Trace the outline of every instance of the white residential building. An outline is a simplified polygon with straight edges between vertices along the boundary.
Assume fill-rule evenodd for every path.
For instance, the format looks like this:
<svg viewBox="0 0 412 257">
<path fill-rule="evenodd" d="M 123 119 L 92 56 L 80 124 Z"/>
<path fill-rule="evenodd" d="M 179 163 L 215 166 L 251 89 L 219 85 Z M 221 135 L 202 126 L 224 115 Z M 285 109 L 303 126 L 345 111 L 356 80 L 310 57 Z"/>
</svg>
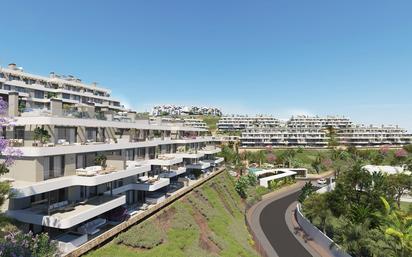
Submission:
<svg viewBox="0 0 412 257">
<path fill-rule="evenodd" d="M 170 123 L 136 119 L 136 113 L 125 109 L 115 100 L 111 98 L 108 90 L 61 78 L 46 78 L 26 73 L 12 65 L 9 69 L 0 69 L 0 95 L 9 104 L 9 116 L 15 117 L 15 126 L 2 130 L 2 135 L 9 140 L 10 145 L 21 150 L 23 154 L 1 179 L 11 183 L 13 193 L 2 208 L 10 217 L 27 224 L 33 232 L 48 231 L 54 238 L 67 237 L 67 233 L 80 233 L 83 239 L 90 239 L 105 223 L 120 221 L 125 212 L 146 205 L 155 204 L 165 199 L 170 190 L 182 187 L 178 177 L 190 176 L 190 170 L 197 169 L 205 172 L 219 166 L 223 160 L 215 156 L 220 150 L 216 145 L 217 139 L 205 136 L 207 129 L 186 126 L 182 123 Z M 51 98 L 45 96 L 50 92 L 54 93 Z M 25 104 L 25 108 L 18 107 Z"/>
<path fill-rule="evenodd" d="M 284 147 L 327 147 L 330 140 L 328 129 L 333 128 L 336 141 L 341 145 L 350 145 L 360 147 L 370 147 L 388 145 L 400 146 L 412 143 L 412 135 L 405 130 L 396 126 L 366 126 L 353 124 L 348 118 L 335 116 L 319 117 L 298 116 L 292 118 L 284 123 L 274 127 L 254 126 L 250 126 L 244 129 L 241 135 L 240 139 L 242 147 L 263 147 L 267 146 Z"/>
<path fill-rule="evenodd" d="M 279 127 L 281 123 L 278 119 L 270 116 L 238 116 L 232 115 L 234 116 L 225 116 L 221 117 L 217 124 L 218 130 L 221 132 L 238 131 L 242 131 L 248 128 L 257 128 L 255 127 L 272 128 Z"/>
<path fill-rule="evenodd" d="M 204 115 L 221 116 L 222 112 L 219 108 L 211 107 L 190 106 L 168 105 L 158 105 L 153 107 L 152 111 L 152 115 L 155 116 L 166 116 L 164 115 L 171 116 L 192 115 Z"/>
</svg>

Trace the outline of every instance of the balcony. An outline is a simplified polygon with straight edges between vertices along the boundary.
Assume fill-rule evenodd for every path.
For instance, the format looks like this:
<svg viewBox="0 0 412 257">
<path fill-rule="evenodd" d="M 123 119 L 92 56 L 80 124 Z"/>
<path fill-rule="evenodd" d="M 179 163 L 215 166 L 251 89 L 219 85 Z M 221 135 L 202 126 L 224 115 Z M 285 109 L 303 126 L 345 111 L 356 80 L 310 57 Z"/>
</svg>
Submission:
<svg viewBox="0 0 412 257">
<path fill-rule="evenodd" d="M 189 164 L 187 164 L 186 167 L 187 169 L 191 169 L 204 170 L 210 167 L 211 167 L 211 163 L 202 161 L 198 161 L 200 162 Z"/>
<path fill-rule="evenodd" d="M 141 176 L 141 179 L 146 180 L 139 183 L 134 184 L 133 187 L 134 190 L 147 191 L 155 191 L 159 189 L 169 185 L 170 183 L 170 179 L 168 178 L 152 177 L 146 178 L 142 178 Z"/>
<path fill-rule="evenodd" d="M 180 167 L 176 168 L 172 168 L 169 170 L 164 170 L 164 172 L 160 174 L 160 177 L 166 178 L 170 178 L 175 177 L 182 174 L 186 172 L 186 168 L 184 167 Z"/>
<path fill-rule="evenodd" d="M 198 151 L 198 152 L 209 155 L 216 154 L 220 152 L 221 152 L 221 148 L 213 146 L 207 146 L 203 148 Z"/>
<path fill-rule="evenodd" d="M 150 165 L 143 165 L 129 168 L 124 170 L 114 171 L 107 173 L 105 172 L 90 174 L 90 176 L 81 176 L 75 175 L 56 178 L 34 183 L 30 182 L 17 181 L 12 183 L 12 190 L 14 198 L 19 198 L 44 193 L 55 190 L 72 186 L 94 186 L 139 174 L 150 171 L 151 168 Z"/>
<path fill-rule="evenodd" d="M 95 217 L 122 205 L 126 204 L 126 196 L 116 196 L 105 195 L 92 198 L 80 203 L 70 204 L 52 212 L 52 214 L 48 214 L 48 205 L 45 204 L 22 210 L 13 210 L 7 211 L 7 215 L 15 219 L 25 223 L 35 224 L 50 227 L 61 229 L 68 229 L 72 227 Z"/>
</svg>

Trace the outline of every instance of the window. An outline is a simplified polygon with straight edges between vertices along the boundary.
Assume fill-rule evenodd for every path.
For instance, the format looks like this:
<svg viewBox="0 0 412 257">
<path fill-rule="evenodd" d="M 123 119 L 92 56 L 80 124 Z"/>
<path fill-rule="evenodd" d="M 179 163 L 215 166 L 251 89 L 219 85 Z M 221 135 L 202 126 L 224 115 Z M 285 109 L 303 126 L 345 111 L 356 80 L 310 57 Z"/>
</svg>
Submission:
<svg viewBox="0 0 412 257">
<path fill-rule="evenodd" d="M 17 125 L 14 129 L 14 139 L 24 139 L 24 127 L 22 126 L 18 126 L 17 128 Z"/>
<path fill-rule="evenodd" d="M 80 96 L 76 95 L 73 95 L 73 100 L 80 101 Z"/>
<path fill-rule="evenodd" d="M 34 97 L 36 98 L 43 99 L 44 97 L 44 91 L 35 90 L 34 93 Z"/>
<path fill-rule="evenodd" d="M 11 86 L 6 84 L 4 86 L 4 90 L 11 90 Z"/>
<path fill-rule="evenodd" d="M 57 134 L 56 143 L 60 140 L 63 139 L 67 141 L 65 142 L 74 143 L 76 140 L 76 128 L 66 127 L 56 127 Z"/>
<path fill-rule="evenodd" d="M 92 141 L 96 141 L 97 131 L 97 129 L 95 128 L 86 128 L 86 139 Z"/>
<path fill-rule="evenodd" d="M 63 99 L 70 99 L 70 94 L 64 93 L 62 95 Z"/>
<path fill-rule="evenodd" d="M 59 156 L 54 156 L 44 157 L 43 165 L 44 175 L 44 180 L 50 179 L 51 178 L 55 178 L 63 176 L 64 172 L 65 159 L 63 155 L 57 155 Z"/>
</svg>

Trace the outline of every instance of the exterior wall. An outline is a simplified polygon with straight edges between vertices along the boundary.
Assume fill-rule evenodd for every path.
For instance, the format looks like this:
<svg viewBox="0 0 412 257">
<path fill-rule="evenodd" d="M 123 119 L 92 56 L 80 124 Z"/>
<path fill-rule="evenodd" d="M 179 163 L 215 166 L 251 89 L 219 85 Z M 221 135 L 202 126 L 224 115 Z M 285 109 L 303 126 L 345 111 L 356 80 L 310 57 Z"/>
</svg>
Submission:
<svg viewBox="0 0 412 257">
<path fill-rule="evenodd" d="M 35 158 L 37 159 L 29 158 L 19 158 L 14 164 L 14 165 L 9 168 L 9 172 L 8 173 L 4 175 L 4 177 L 11 178 L 17 180 L 33 182 L 38 182 L 43 180 L 43 158 Z"/>
<path fill-rule="evenodd" d="M 324 234 L 307 220 L 303 215 L 300 210 L 300 205 L 298 204 L 296 211 L 296 217 L 297 221 L 304 231 L 308 234 L 310 238 L 318 243 L 330 256 L 337 257 L 350 257 L 352 256 L 338 249 L 336 246 L 330 247 L 334 242 L 334 241 Z"/>
<path fill-rule="evenodd" d="M 68 154 L 64 156 L 65 160 L 64 175 L 64 176 L 75 175 L 76 165 L 76 155 L 74 154 Z"/>
</svg>

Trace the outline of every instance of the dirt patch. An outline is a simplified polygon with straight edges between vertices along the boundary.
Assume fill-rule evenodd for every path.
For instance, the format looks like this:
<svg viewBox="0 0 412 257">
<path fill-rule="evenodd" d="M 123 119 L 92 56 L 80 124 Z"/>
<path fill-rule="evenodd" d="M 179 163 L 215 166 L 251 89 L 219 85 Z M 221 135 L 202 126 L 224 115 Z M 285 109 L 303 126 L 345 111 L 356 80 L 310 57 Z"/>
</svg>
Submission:
<svg viewBox="0 0 412 257">
<path fill-rule="evenodd" d="M 199 227 L 200 234 L 199 241 L 199 246 L 203 249 L 212 254 L 219 255 L 219 254 L 222 249 L 218 248 L 220 247 L 212 241 L 210 236 L 212 232 L 211 232 L 209 228 L 206 220 L 204 216 L 202 216 L 199 212 L 195 211 L 194 218 L 196 222 Z"/>
<path fill-rule="evenodd" d="M 162 230 L 162 231 L 167 232 L 170 227 L 174 216 L 176 212 L 176 209 L 173 207 L 169 208 L 167 208 L 155 217 L 155 219 L 153 220 L 156 226 Z"/>
</svg>

